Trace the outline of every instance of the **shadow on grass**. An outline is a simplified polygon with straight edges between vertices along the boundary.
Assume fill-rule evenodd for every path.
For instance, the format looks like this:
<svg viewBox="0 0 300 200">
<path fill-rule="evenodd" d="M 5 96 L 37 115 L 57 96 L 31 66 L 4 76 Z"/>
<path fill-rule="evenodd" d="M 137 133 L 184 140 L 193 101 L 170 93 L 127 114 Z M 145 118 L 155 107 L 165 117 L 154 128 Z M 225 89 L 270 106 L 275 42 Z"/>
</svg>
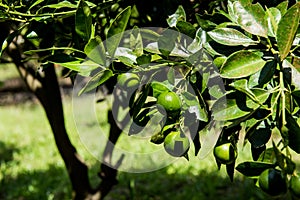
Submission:
<svg viewBox="0 0 300 200">
<path fill-rule="evenodd" d="M 235 180 L 231 183 L 228 177 L 222 177 L 218 171 L 212 173 L 208 173 L 205 171 L 200 172 L 197 176 L 187 173 L 179 174 L 175 172 L 171 173 L 168 172 L 168 168 L 154 172 L 143 174 L 134 174 L 120 173 L 119 178 L 120 182 L 106 198 L 106 200 L 170 200 L 168 199 L 177 200 L 187 199 L 190 200 L 233 200 L 237 199 L 250 200 L 270 200 L 286 198 L 287 197 L 281 197 L 273 198 L 267 195 L 254 185 L 253 180 L 245 178 L 245 179 L 240 178 Z"/>
<path fill-rule="evenodd" d="M 7 200 L 45 200 L 55 199 L 60 200 L 71 199 L 71 187 L 65 168 L 51 165 L 45 170 L 41 170 L 27 171 L 18 174 L 14 177 L 5 175 L 5 170 L 1 170 L 4 176 L 3 180 L 0 183 L 0 199 Z M 7 164 L 9 168 L 9 163 L 7 163 Z"/>
<path fill-rule="evenodd" d="M 18 150 L 14 145 L 8 145 L 1 141 L 0 142 L 0 164 L 3 163 L 5 163 L 13 160 L 13 153 L 15 152 L 19 152 L 19 148 Z"/>
<path fill-rule="evenodd" d="M 207 170 L 200 170 L 197 175 L 190 173 L 188 167 L 184 173 L 176 171 L 176 168 L 168 167 L 151 173 L 137 174 L 133 174 L 120 172 L 118 176 L 119 182 L 108 195 L 104 200 L 180 200 L 184 199 L 193 200 L 231 200 L 235 199 L 252 200 L 268 200 L 275 199 L 268 196 L 255 186 L 253 180 L 240 177 L 236 178 L 232 184 L 228 177 L 223 177 L 220 172 L 216 171 L 208 173 Z M 5 176 L 5 170 L 0 168 L 4 176 L 0 183 L 0 200 L 51 200 L 49 199 L 62 200 L 71 199 L 71 185 L 64 167 L 59 167 L 51 164 L 46 170 L 38 170 L 26 171 L 15 176 Z M 91 179 L 95 182 L 99 181 L 97 176 L 95 175 L 98 169 L 99 164 L 95 164 L 91 170 Z M 280 197 L 276 199 L 288 199 Z M 10 162 L 6 163 L 9 168 Z"/>
</svg>

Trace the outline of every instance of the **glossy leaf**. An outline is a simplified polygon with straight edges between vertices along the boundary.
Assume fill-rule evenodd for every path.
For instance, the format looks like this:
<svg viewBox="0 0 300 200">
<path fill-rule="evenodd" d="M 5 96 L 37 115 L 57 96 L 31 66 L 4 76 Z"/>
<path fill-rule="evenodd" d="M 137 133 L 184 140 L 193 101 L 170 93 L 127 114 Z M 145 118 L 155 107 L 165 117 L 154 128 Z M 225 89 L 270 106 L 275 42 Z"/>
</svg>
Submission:
<svg viewBox="0 0 300 200">
<path fill-rule="evenodd" d="M 92 14 L 90 9 L 86 2 L 83 0 L 81 0 L 78 5 L 78 6 L 75 17 L 75 28 L 76 32 L 79 36 L 87 41 L 88 41 L 91 35 L 92 23 Z"/>
<path fill-rule="evenodd" d="M 224 78 L 234 79 L 237 78 L 241 78 L 249 76 L 255 73 L 263 68 L 266 62 L 261 57 L 258 53 L 245 50 L 243 50 L 234 53 L 230 55 L 224 63 L 220 71 L 221 71 L 221 76 Z"/>
<path fill-rule="evenodd" d="M 250 76 L 250 78 L 248 82 L 248 86 L 251 88 L 256 87 L 262 87 L 272 79 L 274 75 L 276 68 L 277 64 L 276 61 L 270 61 L 265 64 L 265 65 L 261 70 Z"/>
<path fill-rule="evenodd" d="M 43 6 L 41 9 L 46 8 L 52 8 L 56 9 L 65 8 L 74 8 L 78 7 L 76 5 L 71 3 L 72 2 L 67 1 L 64 1 L 60 2 L 56 4 L 51 4 Z"/>
<path fill-rule="evenodd" d="M 205 108 L 206 107 L 201 106 L 198 99 L 197 100 L 196 96 L 186 91 L 181 94 L 184 101 L 185 106 L 184 104 L 183 108 L 188 110 L 189 113 L 194 113 L 197 119 L 201 121 L 207 122 L 208 120 L 208 114 Z"/>
<path fill-rule="evenodd" d="M 175 44 L 178 36 L 178 32 L 168 29 L 166 29 L 159 38 L 159 39 L 157 43 L 159 51 L 165 56 L 169 56 L 169 55 L 173 50 L 175 48 Z"/>
<path fill-rule="evenodd" d="M 123 33 L 125 30 L 131 14 L 131 7 L 127 7 L 119 13 L 110 25 L 109 29 L 108 30 L 106 44 L 107 45 L 106 47 L 109 54 L 109 55 L 113 57 L 115 53 L 115 52 L 118 47 L 123 36 Z"/>
<path fill-rule="evenodd" d="M 245 30 L 250 33 L 256 35 L 264 37 L 267 37 L 267 28 L 265 18 L 265 12 L 263 8 L 260 4 L 253 4 L 248 2 L 246 3 L 239 1 L 234 1 L 233 6 L 234 14 L 236 15 L 238 24 Z"/>
<path fill-rule="evenodd" d="M 167 20 L 167 22 L 170 28 L 171 27 L 175 27 L 178 22 L 181 21 L 186 21 L 186 14 L 184 8 L 180 5 L 177 9 L 174 14 L 170 15 Z"/>
<path fill-rule="evenodd" d="M 257 44 L 257 42 L 248 37 L 239 31 L 235 29 L 231 28 L 218 28 L 208 32 L 208 35 L 215 41 L 221 44 L 229 46 L 236 46 L 240 45 L 247 46 Z"/>
<path fill-rule="evenodd" d="M 138 96 L 136 100 L 130 107 L 130 112 L 132 117 L 135 118 L 141 110 L 145 103 L 148 95 L 150 91 L 150 86 L 148 85 L 144 85 L 140 92 L 136 95 Z"/>
<path fill-rule="evenodd" d="M 285 59 L 282 63 L 282 65 L 284 69 L 284 74 L 285 79 L 289 82 L 294 86 L 296 90 L 300 90 L 300 73 L 289 61 Z"/>
<path fill-rule="evenodd" d="M 143 45 L 142 36 L 141 36 L 139 28 L 134 27 L 136 28 L 132 29 L 130 36 L 130 49 L 132 49 L 134 53 L 138 56 L 141 56 L 143 53 Z"/>
<path fill-rule="evenodd" d="M 167 92 L 171 90 L 164 84 L 160 82 L 154 81 L 150 83 L 152 84 L 151 85 L 153 92 L 153 96 L 157 98 L 159 95 L 165 92 Z"/>
<path fill-rule="evenodd" d="M 120 61 L 124 64 L 131 67 L 135 65 L 133 64 L 136 63 L 137 56 L 136 55 L 133 51 L 133 50 L 128 48 L 122 47 L 118 47 L 115 52 L 115 53 L 114 57 Z"/>
<path fill-rule="evenodd" d="M 253 93 L 248 87 L 248 83 L 247 79 L 241 79 L 237 80 L 230 84 L 230 86 L 234 87 L 235 89 L 244 93 L 250 98 L 254 101 L 259 101 L 256 98 L 256 97 Z"/>
<path fill-rule="evenodd" d="M 278 48 L 279 49 L 280 59 L 283 60 L 286 58 L 289 53 L 299 25 L 300 15 L 300 3 L 297 3 L 288 10 L 286 14 L 282 17 L 278 25 L 278 28 L 276 36 Z"/>
<path fill-rule="evenodd" d="M 113 72 L 112 71 L 108 69 L 108 70 L 101 71 L 99 72 L 89 80 L 86 84 L 79 92 L 79 96 L 85 92 L 88 92 L 95 89 L 97 87 L 101 85 L 107 81 L 107 80 L 113 76 Z"/>
<path fill-rule="evenodd" d="M 235 160 L 234 162 L 230 164 L 226 164 L 226 170 L 227 174 L 231 181 L 232 182 L 233 182 L 235 165 Z"/>
<path fill-rule="evenodd" d="M 260 175 L 264 170 L 275 167 L 275 165 L 270 163 L 260 162 L 256 162 L 258 161 L 252 162 L 249 161 L 241 163 L 235 169 L 244 175 L 250 177 L 256 177 Z"/>
<path fill-rule="evenodd" d="M 91 38 L 87 44 L 86 45 L 84 49 L 85 54 L 91 59 L 98 64 L 104 67 L 106 66 L 106 53 L 105 48 L 101 39 L 99 36 L 94 37 L 96 38 Z"/>
<path fill-rule="evenodd" d="M 213 105 L 211 110 L 215 120 L 221 121 L 225 121 L 237 119 L 248 115 L 254 112 L 256 109 L 260 107 L 260 104 L 262 104 L 266 101 L 269 96 L 269 95 L 268 91 L 260 89 L 252 89 L 251 91 L 255 96 L 259 103 L 254 101 L 246 95 L 244 93 L 238 92 L 233 92 L 226 95 L 216 101 Z"/>
<path fill-rule="evenodd" d="M 196 15 L 196 19 L 198 23 L 203 30 L 210 30 L 216 27 L 218 25 L 213 22 L 209 20 L 205 19 L 203 19 L 201 15 L 197 14 Z"/>
<path fill-rule="evenodd" d="M 295 152 L 300 153 L 300 128 L 296 121 L 291 114 L 287 111 L 286 112 L 286 118 L 287 124 L 285 125 L 286 127 L 286 131 L 288 142 L 288 146 L 295 151 Z M 285 134 L 286 133 L 281 133 L 284 134 Z M 282 136 L 285 137 L 284 135 Z"/>
<path fill-rule="evenodd" d="M 268 35 L 274 37 L 276 36 L 276 33 L 278 28 L 278 24 L 281 18 L 281 14 L 280 10 L 279 10 L 276 8 L 269 8 L 266 13 L 267 15 L 266 14 L 266 18 L 268 25 Z"/>
<path fill-rule="evenodd" d="M 287 12 L 288 5 L 288 1 L 284 1 L 282 2 L 275 7 L 280 10 L 282 16 L 283 15 Z"/>
<path fill-rule="evenodd" d="M 176 28 L 182 33 L 190 37 L 190 38 L 194 38 L 196 33 L 196 29 L 191 23 L 183 21 L 178 21 L 176 25 Z"/>
<path fill-rule="evenodd" d="M 254 148 L 258 148 L 264 146 L 269 140 L 271 136 L 271 129 L 269 128 L 258 128 L 251 134 L 250 135 L 248 139 L 251 144 Z"/>
<path fill-rule="evenodd" d="M 91 72 L 92 71 L 100 66 L 99 65 L 99 64 L 92 62 L 94 61 L 88 60 L 84 62 L 83 62 L 80 60 L 74 60 L 74 61 L 58 63 L 60 62 L 54 62 L 57 64 L 67 68 L 74 71 L 78 72 L 80 75 L 85 76 L 89 76 Z"/>
</svg>

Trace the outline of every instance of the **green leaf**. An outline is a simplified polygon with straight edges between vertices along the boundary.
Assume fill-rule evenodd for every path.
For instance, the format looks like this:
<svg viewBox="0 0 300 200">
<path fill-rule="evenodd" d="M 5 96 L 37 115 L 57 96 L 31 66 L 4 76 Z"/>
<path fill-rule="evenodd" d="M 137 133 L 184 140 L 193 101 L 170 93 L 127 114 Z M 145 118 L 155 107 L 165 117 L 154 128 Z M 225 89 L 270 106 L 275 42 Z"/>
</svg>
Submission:
<svg viewBox="0 0 300 200">
<path fill-rule="evenodd" d="M 299 81 L 300 77 L 300 73 L 289 61 L 285 59 L 282 63 L 282 65 L 284 69 L 284 75 L 285 79 L 291 83 L 295 88 L 295 90 L 300 90 L 300 83 Z"/>
<path fill-rule="evenodd" d="M 105 48 L 101 39 L 99 36 L 94 37 L 96 38 L 91 38 L 87 44 L 86 45 L 84 49 L 85 54 L 91 59 L 98 64 L 104 67 L 106 67 L 106 59 Z"/>
<path fill-rule="evenodd" d="M 208 34 L 212 39 L 221 44 L 229 46 L 236 46 L 241 45 L 245 46 L 254 45 L 258 43 L 242 33 L 232 28 L 218 28 L 208 32 Z"/>
<path fill-rule="evenodd" d="M 118 47 L 115 52 L 115 53 L 114 57 L 126 65 L 132 67 L 134 66 L 134 63 L 136 63 L 137 56 L 135 54 L 132 49 L 127 48 L 123 47 Z"/>
<path fill-rule="evenodd" d="M 250 98 L 254 101 L 257 102 L 259 101 L 257 100 L 255 95 L 254 94 L 248 87 L 248 83 L 247 79 L 240 79 L 235 81 L 230 84 L 229 85 L 235 88 L 235 89 L 244 93 Z"/>
<path fill-rule="evenodd" d="M 201 121 L 206 122 L 208 121 L 208 114 L 204 106 L 201 106 L 197 97 L 194 95 L 186 91 L 182 92 L 181 94 L 184 101 L 184 105 L 183 108 L 187 110 L 190 114 L 194 113 L 197 119 Z"/>
<path fill-rule="evenodd" d="M 161 36 L 159 34 L 154 31 L 150 29 L 142 28 L 139 29 L 140 33 L 141 34 L 143 39 L 146 39 L 153 42 L 159 40 L 157 39 Z"/>
<path fill-rule="evenodd" d="M 91 35 L 92 25 L 92 14 L 90 9 L 86 2 L 84 0 L 80 0 L 78 7 L 76 11 L 75 20 L 75 30 L 78 35 L 85 40 L 88 41 Z"/>
<path fill-rule="evenodd" d="M 99 65 L 90 60 L 83 62 L 80 60 L 74 60 L 76 61 L 64 62 L 63 63 L 55 62 L 55 63 L 60 65 L 69 69 L 77 72 L 83 76 L 89 76 L 91 72 L 92 71 L 97 68 L 99 67 Z"/>
<path fill-rule="evenodd" d="M 158 43 L 157 43 L 159 51 L 165 56 L 167 57 L 172 52 L 175 47 L 175 44 L 178 36 L 178 32 L 174 31 L 175 30 L 166 29 L 159 38 Z"/>
<path fill-rule="evenodd" d="M 243 174 L 244 176 L 251 177 L 258 177 L 264 170 L 275 167 L 275 165 L 270 163 L 260 162 L 255 162 L 245 161 L 247 162 L 240 163 L 236 168 L 236 170 Z"/>
<path fill-rule="evenodd" d="M 234 10 L 233 3 L 230 1 L 228 1 L 227 10 L 228 8 L 228 13 L 230 17 L 230 20 L 235 23 L 237 23 L 237 17 L 234 12 L 236 12 Z"/>
<path fill-rule="evenodd" d="M 106 45 L 109 55 L 113 57 L 115 53 L 115 52 L 118 47 L 123 36 L 123 33 L 125 30 L 131 14 L 131 7 L 127 7 L 120 13 L 117 16 L 110 25 L 107 35 Z"/>
<path fill-rule="evenodd" d="M 56 9 L 65 8 L 77 8 L 77 7 L 76 5 L 71 3 L 71 2 L 65 0 L 65 1 L 60 2 L 56 4 L 54 4 L 46 5 L 39 9 L 40 10 L 44 8 L 52 8 Z"/>
<path fill-rule="evenodd" d="M 203 30 L 209 30 L 214 28 L 218 25 L 213 22 L 209 20 L 203 19 L 201 15 L 197 14 L 196 15 L 196 19 L 198 23 Z"/>
<path fill-rule="evenodd" d="M 176 27 L 179 31 L 180 32 L 190 37 L 190 38 L 194 38 L 196 33 L 196 29 L 191 23 L 183 21 L 178 21 L 176 25 Z"/>
<path fill-rule="evenodd" d="M 30 10 L 37 5 L 45 1 L 43 0 L 38 0 L 36 1 L 32 4 L 28 10 Z"/>
<path fill-rule="evenodd" d="M 182 5 L 180 5 L 177 9 L 174 14 L 170 15 L 167 20 L 167 22 L 170 28 L 171 27 L 175 27 L 178 22 L 181 21 L 186 21 L 186 14 L 184 9 Z"/>
<path fill-rule="evenodd" d="M 14 39 L 16 36 L 20 34 L 23 29 L 24 28 L 28 25 L 26 24 L 25 24 L 13 32 L 9 34 L 5 40 L 3 42 L 1 47 L 0 56 L 1 57 L 3 53 L 10 44 Z"/>
<path fill-rule="evenodd" d="M 79 96 L 85 92 L 88 92 L 92 90 L 106 82 L 107 80 L 113 76 L 113 72 L 111 70 L 107 69 L 99 72 L 89 80 L 86 84 L 79 92 L 78 96 Z"/>
<path fill-rule="evenodd" d="M 273 78 L 276 68 L 277 64 L 276 61 L 272 60 L 272 61 L 267 62 L 263 68 L 261 70 L 250 76 L 250 78 L 248 82 L 248 86 L 251 88 L 258 86 L 258 87 L 262 87 L 269 82 Z"/>
<path fill-rule="evenodd" d="M 255 73 L 263 68 L 266 62 L 261 57 L 257 52 L 253 52 L 245 50 L 243 50 L 234 53 L 230 55 L 224 63 L 220 71 L 221 71 L 221 76 L 224 78 L 234 79 L 237 78 L 241 78 L 249 76 Z"/>
<path fill-rule="evenodd" d="M 170 68 L 167 74 L 167 78 L 170 84 L 171 83 L 173 86 L 175 83 L 175 72 L 174 68 Z"/>
<path fill-rule="evenodd" d="M 148 85 L 144 85 L 144 86 L 138 94 L 137 94 L 138 96 L 135 102 L 131 105 L 129 113 L 130 112 L 133 115 L 130 115 L 134 118 L 136 118 L 136 117 L 141 110 L 145 103 L 147 99 L 148 95 L 150 91 L 150 86 Z"/>
<path fill-rule="evenodd" d="M 246 95 L 243 93 L 237 91 L 233 92 L 230 93 L 217 100 L 213 105 L 211 109 L 215 120 L 221 121 L 225 121 L 237 119 L 249 115 L 259 108 L 261 104 L 262 104 L 266 101 L 269 96 L 270 93 L 268 91 L 260 89 L 253 89 L 251 90 L 258 102 L 254 101 Z"/>
<path fill-rule="evenodd" d="M 269 148 L 263 151 L 259 156 L 258 161 L 272 164 L 276 164 L 277 160 L 276 162 L 276 157 L 273 147 L 271 148 Z"/>
<path fill-rule="evenodd" d="M 233 163 L 227 164 L 226 165 L 226 170 L 227 174 L 231 181 L 232 182 L 233 182 L 234 174 L 235 164 L 235 160 Z"/>
<path fill-rule="evenodd" d="M 281 18 L 281 14 L 280 10 L 279 10 L 276 8 L 269 8 L 271 9 L 267 9 L 266 15 L 266 19 L 268 26 L 268 35 L 275 38 L 276 34 L 278 28 L 278 24 Z"/>
<path fill-rule="evenodd" d="M 258 148 L 261 147 L 266 144 L 269 140 L 271 136 L 271 129 L 269 128 L 259 128 L 254 131 L 254 132 L 249 135 L 248 139 L 251 144 L 254 148 Z"/>
<path fill-rule="evenodd" d="M 276 35 L 277 43 L 281 60 L 284 60 L 287 56 L 288 55 L 294 40 L 299 25 L 300 15 L 300 2 L 290 8 L 287 12 L 281 19 L 278 25 L 278 29 Z"/>
<path fill-rule="evenodd" d="M 135 27 L 136 28 L 132 29 L 130 36 L 130 49 L 132 49 L 134 53 L 138 56 L 141 56 L 143 53 L 143 43 L 141 34 L 139 28 Z"/>
<path fill-rule="evenodd" d="M 288 146 L 292 149 L 299 154 L 300 152 L 300 128 L 296 121 L 290 113 L 286 110 L 286 118 L 287 124 L 285 125 L 287 129 L 288 138 L 287 136 L 288 142 Z"/>
<path fill-rule="evenodd" d="M 236 16 L 238 24 L 245 30 L 250 33 L 256 35 L 264 37 L 267 37 L 267 24 L 265 20 L 265 12 L 263 8 L 260 4 L 245 3 L 240 1 L 235 1 L 233 4 L 233 11 Z"/>
<path fill-rule="evenodd" d="M 170 88 L 169 88 L 164 84 L 160 82 L 154 81 L 150 83 L 152 84 L 151 85 L 153 92 L 153 96 L 157 98 L 159 95 L 165 92 L 171 91 L 170 90 Z"/>
<path fill-rule="evenodd" d="M 287 12 L 288 5 L 288 1 L 284 1 L 282 2 L 275 7 L 280 10 L 282 16 L 283 15 Z"/>
</svg>

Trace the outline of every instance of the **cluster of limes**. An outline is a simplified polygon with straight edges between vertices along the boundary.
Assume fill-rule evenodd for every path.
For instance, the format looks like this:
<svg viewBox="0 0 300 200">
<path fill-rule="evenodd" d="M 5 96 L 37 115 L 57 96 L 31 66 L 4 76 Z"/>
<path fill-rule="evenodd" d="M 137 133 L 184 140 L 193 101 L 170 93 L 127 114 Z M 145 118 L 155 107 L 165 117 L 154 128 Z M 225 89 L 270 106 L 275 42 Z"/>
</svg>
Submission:
<svg viewBox="0 0 300 200">
<path fill-rule="evenodd" d="M 278 196 L 286 193 L 288 188 L 294 196 L 300 198 L 300 177 L 296 174 L 292 175 L 288 182 L 287 176 L 283 175 L 282 171 L 272 168 L 270 168 L 263 171 L 258 178 L 258 184 L 261 189 L 268 194 L 272 196 Z M 216 146 L 214 149 L 214 155 L 218 162 L 222 164 L 230 164 L 234 162 L 237 156 L 237 152 L 232 143 L 228 142 L 229 143 L 224 143 Z"/>
<path fill-rule="evenodd" d="M 297 174 L 293 174 L 288 181 L 287 177 L 280 170 L 272 168 L 263 171 L 260 175 L 258 179 L 259 186 L 263 191 L 272 196 L 278 196 L 286 193 L 288 188 L 293 195 L 294 196 L 300 198 L 300 178 Z"/>
<path fill-rule="evenodd" d="M 173 129 L 168 132 L 164 132 L 165 129 L 163 127 L 161 135 L 165 138 L 163 138 L 164 148 L 166 152 L 172 156 L 177 157 L 184 156 L 187 152 L 190 146 L 189 140 L 187 136 L 178 129 Z M 155 95 L 157 99 L 157 103 L 159 107 L 165 110 L 168 118 L 174 121 L 178 118 L 180 113 L 181 107 L 181 101 L 179 97 L 175 92 L 167 90 L 162 86 L 162 91 L 159 91 L 157 96 Z M 118 85 L 122 88 L 128 90 L 136 89 L 140 83 L 140 79 L 138 75 L 134 73 L 123 73 L 118 76 Z"/>
<path fill-rule="evenodd" d="M 166 152 L 172 156 L 176 157 L 180 157 L 186 155 L 187 151 L 189 150 L 190 144 L 188 137 L 182 132 L 179 130 L 172 130 L 172 131 L 168 133 L 164 139 L 164 148 Z M 163 92 L 157 96 L 157 104 L 165 109 L 168 118 L 169 118 L 173 120 L 177 120 L 181 110 L 181 101 L 179 97 L 175 92 L 171 91 L 165 91 Z"/>
</svg>

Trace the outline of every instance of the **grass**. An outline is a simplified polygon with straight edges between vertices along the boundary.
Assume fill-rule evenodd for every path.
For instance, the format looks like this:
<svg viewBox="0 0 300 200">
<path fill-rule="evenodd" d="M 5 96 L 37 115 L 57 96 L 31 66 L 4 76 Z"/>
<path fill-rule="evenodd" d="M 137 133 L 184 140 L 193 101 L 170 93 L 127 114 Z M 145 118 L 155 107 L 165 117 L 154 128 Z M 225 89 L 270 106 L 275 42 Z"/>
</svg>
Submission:
<svg viewBox="0 0 300 200">
<path fill-rule="evenodd" d="M 153 145 L 143 138 L 122 134 L 117 145 L 118 150 L 114 152 L 114 163 L 125 150 L 139 153 L 140 157 L 126 157 L 121 166 L 122 171 L 118 174 L 119 184 L 115 186 L 106 198 L 108 200 L 159 200 L 172 199 L 179 200 L 183 199 L 208 200 L 212 199 L 229 200 L 233 199 L 258 200 L 272 199 L 257 188 L 252 180 L 247 178 L 236 172 L 234 182 L 229 182 L 224 165 L 219 172 L 212 154 L 203 159 L 190 155 L 190 162 L 183 158 L 178 159 L 169 164 L 159 161 L 168 157 L 163 153 L 155 153 L 159 146 Z M 43 110 L 39 104 L 31 103 L 27 103 L 19 105 L 0 107 L 0 199 L 7 200 L 53 200 L 66 200 L 71 199 L 71 188 L 64 164 L 58 152 L 48 123 Z M 87 163 L 90 168 L 90 178 L 93 185 L 97 185 L 99 181 L 97 174 L 99 168 L 103 143 L 99 137 L 105 138 L 109 129 L 106 112 L 108 105 L 104 102 L 96 106 L 96 112 L 87 109 L 82 105 L 90 105 L 83 101 L 73 109 L 71 100 L 64 97 L 64 108 L 66 119 L 66 125 L 71 141 L 76 147 L 79 153 Z M 249 153 L 249 145 L 240 150 L 237 163 L 243 160 L 251 159 Z M 146 173 L 132 173 L 124 172 L 125 168 L 136 172 L 131 167 L 138 169 L 148 169 L 153 171 Z M 6 68 L 1 71 L 6 78 L 14 77 L 16 73 Z M 154 152 L 152 157 L 143 156 L 143 152 Z"/>
<path fill-rule="evenodd" d="M 0 131 L 1 135 L 0 150 L 1 159 L 0 190 L 0 199 L 10 200 L 17 199 L 28 199 L 32 200 L 39 199 L 71 199 L 71 191 L 70 184 L 62 160 L 57 151 L 50 129 L 40 105 L 27 103 L 22 105 L 12 106 L 0 107 Z M 119 183 L 107 197 L 108 200 L 113 199 L 151 199 L 155 200 L 164 199 L 213 199 L 218 198 L 223 200 L 236 199 L 266 199 L 270 198 L 253 185 L 253 181 L 242 176 L 236 173 L 235 180 L 232 184 L 226 175 L 224 167 L 219 172 L 213 160 L 212 154 L 203 160 L 196 157 L 190 156 L 190 162 L 182 158 L 168 166 L 149 173 L 132 173 L 120 172 L 118 176 Z M 99 181 L 96 175 L 98 169 L 99 163 L 86 147 L 93 144 L 92 139 L 90 144 L 83 144 L 76 130 L 76 125 L 72 113 L 72 107 L 69 100 L 65 100 L 65 104 L 66 124 L 72 141 L 91 168 L 90 176 L 93 184 L 97 184 Z M 105 124 L 106 116 L 98 122 L 104 127 L 103 131 L 107 131 L 109 126 Z M 239 159 L 248 158 L 246 149 L 239 154 Z M 127 140 L 120 138 L 120 146 L 128 144 Z M 89 124 L 91 133 L 95 129 L 94 125 Z M 125 138 L 129 136 L 121 135 Z"/>
</svg>

